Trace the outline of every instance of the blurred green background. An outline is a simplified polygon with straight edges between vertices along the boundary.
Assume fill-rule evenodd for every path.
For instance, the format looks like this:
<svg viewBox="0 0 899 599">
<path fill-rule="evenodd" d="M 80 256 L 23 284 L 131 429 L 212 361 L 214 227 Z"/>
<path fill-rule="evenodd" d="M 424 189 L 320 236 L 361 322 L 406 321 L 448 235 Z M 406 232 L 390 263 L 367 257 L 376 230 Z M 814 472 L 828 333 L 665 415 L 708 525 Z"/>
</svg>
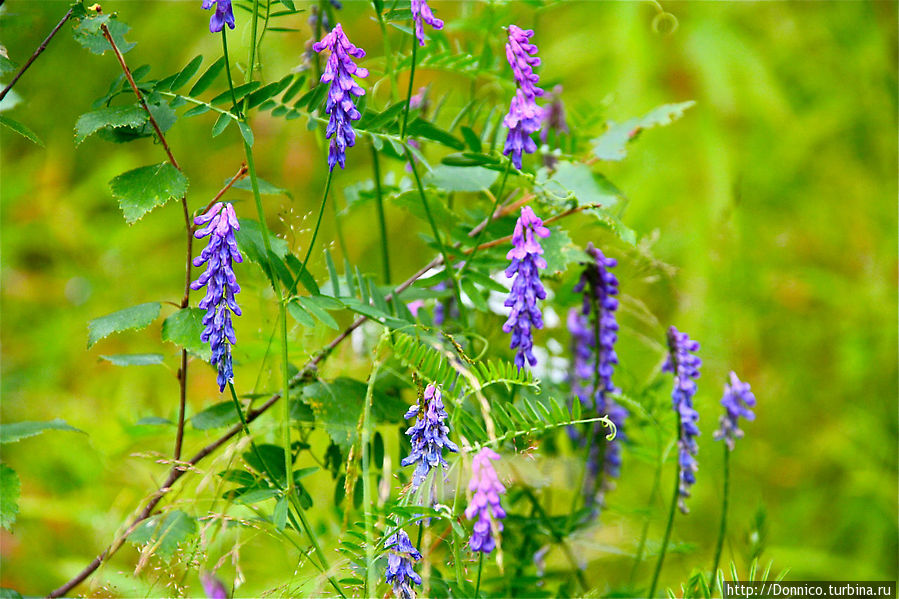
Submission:
<svg viewBox="0 0 899 599">
<path fill-rule="evenodd" d="M 795 579 L 897 579 L 897 550 L 897 4 L 893 2 L 664 3 L 680 24 L 672 35 L 653 31 L 654 4 L 633 2 L 568 2 L 537 9 L 530 3 L 487 4 L 432 3 L 451 37 L 480 44 L 485 32 L 454 30 L 455 14 L 512 14 L 519 25 L 536 28 L 543 82 L 564 84 L 564 99 L 573 114 L 597 113 L 617 121 L 643 114 L 660 103 L 694 100 L 698 103 L 673 125 L 644 133 L 624 162 L 598 165 L 630 198 L 624 222 L 652 244 L 655 258 L 678 269 L 669 283 L 644 280 L 622 290 L 643 300 L 663 323 L 672 322 L 702 342 L 705 364 L 698 402 L 703 430 L 699 477 L 689 516 L 677 518 L 675 540 L 694 545 L 695 552 L 670 555 L 662 583 L 675 586 L 695 566 L 707 567 L 719 517 L 721 452 L 710 443 L 724 376 L 732 368 L 752 384 L 759 402 L 756 418 L 733 457 L 730 557 L 744 568 L 754 524 L 764 511 L 764 556 Z M 142 416 L 176 417 L 176 349 L 158 340 L 158 328 L 117 336 L 86 350 L 86 321 L 135 303 L 181 298 L 184 235 L 175 203 L 130 227 L 124 223 L 106 183 L 122 171 L 164 159 L 160 149 L 146 140 L 120 147 L 93 138 L 74 148 L 72 127 L 120 71 L 112 55 L 92 56 L 75 43 L 66 28 L 15 88 L 22 101 L 5 113 L 27 124 L 47 142 L 41 149 L 3 128 L 0 186 L 2 229 L 2 422 L 61 418 L 90 434 L 54 433 L 3 446 L 3 458 L 22 478 L 22 500 L 14 534 L 0 530 L 1 583 L 25 593 L 43 594 L 74 574 L 108 543 L 133 507 L 160 482 L 165 468 L 154 461 L 170 453 L 172 430 L 133 425 Z M 295 248 L 303 246 L 324 182 L 324 151 L 303 120 L 288 121 L 263 116 L 253 122 L 260 175 L 293 195 L 266 197 L 272 226 Z M 207 32 L 208 14 L 195 2 L 105 2 L 132 27 L 130 65 L 153 64 L 152 76 L 172 74 L 200 52 L 210 61 L 220 54 L 220 38 Z M 627 511 L 645 508 L 653 469 L 630 459 L 599 534 L 588 540 L 593 584 L 625 580 L 640 523 Z M 191 209 L 204 205 L 242 163 L 236 128 L 210 139 L 211 115 L 177 124 L 167 137 L 191 180 Z M 2 43 L 20 65 L 66 10 L 66 2 L 8 0 L 1 9 Z M 294 567 L 287 550 L 250 538 L 240 551 L 247 582 L 240 594 L 257 594 Z M 305 13 L 288 20 L 300 33 L 269 34 L 263 51 L 263 77 L 273 81 L 299 64 L 309 29 Z M 417 220 L 389 206 L 395 278 L 404 278 L 423 263 Z M 377 233 L 370 204 L 343 217 L 351 260 L 379 273 Z M 379 29 L 366 2 L 347 2 L 339 19 L 375 65 L 382 65 Z M 242 338 L 235 359 L 270 331 L 275 312 L 265 294 L 245 294 Z M 127 586 L 138 553 L 128 546 L 100 575 L 99 596 L 172 592 Z M 370 177 L 370 152 L 363 145 L 350 151 L 347 171 L 337 173 L 335 198 L 343 206 L 342 187 Z M 198 363 L 189 382 L 192 412 L 218 401 L 212 375 Z M 165 352 L 167 367 L 119 368 L 98 359 L 99 354 Z M 328 340 L 328 332 L 300 330 L 290 356 L 298 362 Z M 364 359 L 345 347 L 323 374 L 364 373 Z M 238 12 L 239 27 L 230 37 L 235 61 L 245 60 L 246 13 Z M 423 68 L 418 79 L 440 93 L 454 86 L 452 78 Z M 198 448 L 213 437 L 190 429 L 186 449 Z M 335 517 L 324 509 L 313 517 L 323 529 Z M 263 390 L 278 369 L 270 364 L 258 383 Z M 499 55 L 504 38 L 497 22 L 492 49 Z M 655 516 L 650 539 L 659 539 L 664 519 Z M 334 239 L 333 217 L 329 215 L 321 239 Z M 573 236 L 586 241 L 596 231 L 588 226 Z M 233 194 L 250 211 L 249 194 Z M 245 267 L 246 277 L 262 284 L 259 274 Z M 325 272 L 318 251 L 313 270 Z M 401 177 L 401 164 L 384 167 Z M 385 82 L 374 97 L 386 99 Z"/>
</svg>

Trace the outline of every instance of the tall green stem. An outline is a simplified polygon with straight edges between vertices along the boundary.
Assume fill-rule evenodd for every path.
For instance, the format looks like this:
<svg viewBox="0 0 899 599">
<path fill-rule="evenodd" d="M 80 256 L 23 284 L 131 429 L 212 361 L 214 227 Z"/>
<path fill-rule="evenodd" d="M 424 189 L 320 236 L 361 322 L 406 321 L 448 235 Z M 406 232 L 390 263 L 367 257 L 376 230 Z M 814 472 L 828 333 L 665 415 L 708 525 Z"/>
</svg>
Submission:
<svg viewBox="0 0 899 599">
<path fill-rule="evenodd" d="M 374 386 L 380 367 L 380 360 L 375 360 L 368 383 L 363 411 L 363 423 L 361 439 L 362 447 L 362 456 L 363 498 L 366 540 L 366 576 L 365 597 L 375 597 L 377 583 L 376 579 L 374 551 L 375 547 L 374 530 L 371 511 L 373 507 L 371 484 L 370 445 L 371 433 L 371 408 Z"/>
<path fill-rule="evenodd" d="M 253 80 L 253 76 L 255 67 L 257 40 L 258 22 L 259 0 L 253 0 L 252 20 L 251 31 L 251 36 L 248 61 L 246 82 L 248 83 Z"/>
<path fill-rule="evenodd" d="M 386 222 L 383 201 L 383 195 L 381 185 L 381 177 L 377 150 L 371 145 L 376 195 L 376 201 L 380 232 L 380 240 L 384 283 L 388 285 L 391 284 L 391 279 Z"/>
<path fill-rule="evenodd" d="M 222 36 L 222 46 L 227 78 L 232 100 L 232 111 L 238 116 L 240 116 L 240 111 L 237 105 L 237 101 L 234 89 L 232 76 L 231 72 L 227 41 L 226 28 L 223 27 L 221 32 Z"/>
<path fill-rule="evenodd" d="M 679 460 L 675 459 L 675 472 L 674 487 L 665 533 L 653 576 L 648 597 L 649 599 L 653 598 L 666 553 L 672 529 L 679 496 L 680 476 L 680 467 Z M 681 433 L 681 427 L 680 418 L 678 414 L 677 419 L 677 437 L 679 440 Z"/>
<path fill-rule="evenodd" d="M 416 63 L 416 58 L 418 43 L 413 35 L 411 62 L 411 68 L 407 94 L 407 98 L 401 130 L 401 138 L 405 140 L 406 131 L 411 103 L 412 92 L 413 88 Z"/>
<path fill-rule="evenodd" d="M 478 569 L 476 581 L 476 585 L 474 595 L 475 599 L 477 599 L 479 595 L 479 591 L 480 587 L 481 579 L 483 564 L 483 559 L 484 553 L 480 552 L 478 564 Z"/>
<path fill-rule="evenodd" d="M 729 506 L 730 450 L 726 444 L 724 444 L 724 479 L 723 488 L 722 511 L 719 532 L 711 575 L 712 577 L 711 586 L 713 594 L 716 590 L 718 579 L 717 574 L 726 534 L 728 505 Z"/>
</svg>

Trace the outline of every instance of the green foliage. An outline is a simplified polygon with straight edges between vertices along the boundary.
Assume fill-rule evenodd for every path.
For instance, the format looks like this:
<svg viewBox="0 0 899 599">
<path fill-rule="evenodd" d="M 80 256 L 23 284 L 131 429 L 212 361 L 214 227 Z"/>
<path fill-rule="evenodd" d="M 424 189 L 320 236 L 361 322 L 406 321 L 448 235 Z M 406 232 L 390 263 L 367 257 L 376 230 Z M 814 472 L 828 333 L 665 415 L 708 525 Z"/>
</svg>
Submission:
<svg viewBox="0 0 899 599">
<path fill-rule="evenodd" d="M 36 133 L 22 123 L 0 114 L 0 124 L 15 132 L 36 144 L 43 147 L 44 143 L 37 135 Z"/>
<path fill-rule="evenodd" d="M 140 127 L 148 121 L 147 113 L 139 106 L 135 104 L 118 106 L 106 107 L 81 115 L 75 126 L 75 146 L 80 145 L 85 138 L 103 129 L 126 127 Z"/>
<path fill-rule="evenodd" d="M 490 188 L 500 175 L 497 171 L 475 166 L 467 168 L 443 164 L 436 167 L 425 177 L 426 184 L 451 192 L 455 191 L 464 192 L 477 192 Z"/>
<path fill-rule="evenodd" d="M 198 430 L 209 430 L 231 425 L 240 421 L 239 416 L 235 408 L 233 401 L 229 401 L 218 403 L 205 409 L 191 417 L 191 425 Z"/>
<path fill-rule="evenodd" d="M 210 354 L 207 344 L 201 342 L 201 335 L 204 328 L 202 321 L 205 311 L 199 308 L 184 308 L 167 317 L 162 326 L 162 339 L 180 346 L 204 357 Z"/>
<path fill-rule="evenodd" d="M 138 168 L 119 175 L 110 181 L 110 186 L 113 196 L 117 198 L 127 223 L 132 224 L 157 207 L 163 206 L 171 200 L 182 197 L 187 193 L 188 181 L 183 173 L 167 162 Z"/>
<path fill-rule="evenodd" d="M 149 365 L 162 364 L 164 358 L 163 354 L 149 353 L 147 354 L 127 354 L 101 355 L 100 358 L 118 366 Z"/>
<path fill-rule="evenodd" d="M 98 341 L 112 334 L 133 329 L 137 330 L 145 328 L 159 316 L 161 305 L 157 302 L 150 302 L 130 307 L 92 320 L 88 324 L 88 349 Z"/>
<path fill-rule="evenodd" d="M 139 524 L 135 530 L 128 536 L 128 540 L 136 546 L 145 545 L 144 551 L 148 551 L 166 561 L 171 560 L 179 546 L 188 542 L 196 533 L 198 529 L 196 519 L 180 510 L 174 510 L 167 513 L 152 516 Z"/>
<path fill-rule="evenodd" d="M 61 419 L 57 418 L 50 421 L 42 422 L 21 422 L 0 424 L 0 444 L 14 443 L 26 438 L 41 434 L 45 431 L 52 430 L 58 430 L 84 433 L 84 431 L 71 426 Z"/>
<path fill-rule="evenodd" d="M 0 464 L 0 527 L 4 528 L 11 531 L 16 519 L 18 512 L 18 502 L 20 494 L 20 481 L 18 476 L 13 469 L 4 464 Z"/>
<path fill-rule="evenodd" d="M 685 111 L 695 105 L 694 100 L 675 104 L 667 104 L 657 107 L 642 117 L 636 117 L 620 123 L 608 122 L 606 132 L 592 141 L 594 156 L 600 160 L 621 161 L 627 156 L 627 144 L 634 140 L 643 130 L 655 127 L 668 125 L 682 117 Z"/>
<path fill-rule="evenodd" d="M 121 53 L 126 53 L 134 47 L 136 43 L 128 42 L 124 39 L 124 35 L 130 31 L 130 27 L 118 20 L 115 14 L 99 14 L 97 15 L 84 15 L 73 29 L 73 37 L 81 45 L 93 54 L 101 55 L 107 50 L 112 49 L 109 43 L 103 35 L 102 26 L 106 26 L 110 35 Z"/>
</svg>

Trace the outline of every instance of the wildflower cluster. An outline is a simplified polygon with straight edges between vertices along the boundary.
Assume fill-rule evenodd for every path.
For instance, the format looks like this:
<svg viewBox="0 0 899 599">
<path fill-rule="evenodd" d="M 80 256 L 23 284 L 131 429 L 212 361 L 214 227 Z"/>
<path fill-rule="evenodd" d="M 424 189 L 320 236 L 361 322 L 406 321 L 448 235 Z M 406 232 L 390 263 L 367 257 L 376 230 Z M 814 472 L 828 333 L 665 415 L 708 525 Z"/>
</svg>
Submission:
<svg viewBox="0 0 899 599">
<path fill-rule="evenodd" d="M 318 53 L 328 48 L 330 55 L 321 79 L 321 83 L 330 83 L 326 106 L 326 112 L 330 115 L 326 131 L 326 137 L 331 140 L 328 158 L 329 167 L 332 171 L 337 164 L 344 169 L 346 149 L 355 145 L 356 135 L 351 123 L 362 117 L 355 105 L 355 99 L 366 93 L 354 80 L 353 76 L 364 78 L 368 76 L 367 69 L 357 66 L 352 59 L 365 57 L 365 51 L 353 45 L 346 37 L 339 22 L 321 41 L 314 44 L 312 49 Z"/>
<path fill-rule="evenodd" d="M 425 45 L 425 39 L 423 27 L 423 23 L 427 23 L 436 30 L 442 29 L 444 25 L 443 21 L 435 17 L 426 0 L 411 0 L 411 10 L 415 27 L 415 34 L 421 47 Z"/>
<path fill-rule="evenodd" d="M 698 452 L 696 437 L 700 434 L 697 423 L 700 416 L 693 406 L 693 398 L 697 389 L 695 381 L 700 375 L 699 370 L 702 361 L 695 354 L 699 349 L 699 343 L 690 339 L 686 333 L 680 332 L 672 325 L 668 332 L 669 354 L 661 370 L 674 374 L 674 386 L 672 394 L 673 406 L 679 420 L 678 458 L 679 470 L 679 508 L 684 513 L 688 512 L 685 499 L 690 496 L 690 487 L 696 482 L 695 475 L 697 464 L 695 456 Z"/>
<path fill-rule="evenodd" d="M 536 55 L 538 50 L 537 46 L 528 40 L 535 34 L 532 30 L 523 30 L 515 25 L 510 25 L 508 29 L 508 41 L 506 45 L 506 56 L 515 76 L 517 87 L 516 93 L 511 102 L 510 109 L 502 122 L 509 130 L 502 154 L 509 156 L 516 168 L 521 169 L 522 165 L 521 158 L 523 153 L 532 153 L 536 151 L 536 144 L 530 136 L 540 129 L 542 110 L 536 103 L 536 97 L 543 95 L 543 90 L 536 86 L 540 78 L 533 72 L 533 68 L 540 65 L 540 59 Z"/>
<path fill-rule="evenodd" d="M 443 404 L 440 390 L 433 384 L 429 384 L 424 393 L 421 405 L 417 404 L 410 407 L 404 417 L 408 419 L 416 418 L 415 423 L 405 432 L 410 438 L 412 446 L 412 453 L 401 461 L 402 465 L 407 466 L 417 463 L 413 476 L 412 485 L 413 490 L 418 488 L 425 479 L 432 468 L 441 465 L 445 468 L 448 464 L 443 456 L 443 447 L 452 452 L 458 452 L 458 446 L 447 437 L 450 428 L 445 424 L 447 413 Z"/>
<path fill-rule="evenodd" d="M 537 299 L 545 299 L 546 293 L 539 277 L 538 269 L 546 268 L 546 260 L 542 257 L 543 249 L 535 237 L 547 238 L 550 232 L 529 206 L 523 206 L 513 232 L 512 242 L 514 247 L 508 252 L 507 257 L 512 262 L 505 272 L 507 278 L 515 277 L 509 296 L 504 305 L 511 308 L 509 316 L 502 329 L 512 334 L 510 348 L 517 348 L 515 363 L 518 368 L 523 368 L 526 362 L 532 366 L 536 365 L 537 361 L 532 351 L 533 343 L 532 328 L 539 329 L 543 327 L 542 315 L 536 304 Z"/>
<path fill-rule="evenodd" d="M 725 385 L 725 390 L 720 404 L 725 407 L 725 412 L 720 419 L 720 429 L 714 432 L 714 440 L 724 440 L 729 450 L 733 450 L 736 439 L 742 438 L 744 433 L 739 427 L 738 421 L 741 417 L 750 421 L 754 420 L 755 416 L 751 409 L 755 406 L 756 400 L 749 384 L 741 381 L 733 371 L 729 373 L 729 383 Z"/>
<path fill-rule="evenodd" d="M 505 488 L 499 480 L 491 460 L 499 460 L 500 456 L 494 450 L 484 447 L 474 457 L 472 463 L 472 477 L 468 489 L 474 493 L 470 503 L 464 513 L 469 520 L 477 518 L 469 544 L 472 551 L 479 551 L 483 553 L 490 553 L 496 547 L 496 540 L 491 533 L 503 531 L 503 524 L 499 521 L 507 516 L 500 503 L 500 495 L 505 492 Z"/>
<path fill-rule="evenodd" d="M 385 543 L 385 548 L 389 550 L 388 559 L 388 565 L 386 573 L 386 583 L 391 585 L 394 595 L 398 599 L 415 599 L 416 595 L 412 587 L 413 583 L 418 585 L 422 584 L 421 576 L 414 571 L 414 562 L 421 559 L 421 554 L 412 544 L 407 534 L 400 528 L 396 533 L 389 537 Z"/>
<path fill-rule="evenodd" d="M 237 342 L 231 319 L 231 314 L 242 315 L 234 297 L 240 290 L 233 268 L 233 262 L 243 262 L 233 233 L 240 228 L 233 206 L 229 204 L 216 203 L 204 214 L 194 219 L 195 225 L 206 225 L 194 233 L 197 239 L 209 236 L 208 245 L 192 263 L 198 267 L 206 262 L 207 270 L 189 286 L 195 291 L 207 285 L 207 294 L 199 303 L 199 308 L 207 310 L 202 322 L 206 326 L 201 335 L 202 341 L 210 343 L 212 354 L 210 363 L 218 368 L 217 381 L 221 392 L 233 376 L 233 369 L 230 345 Z"/>
<path fill-rule="evenodd" d="M 215 4 L 215 11 L 211 17 L 209 25 L 210 32 L 214 33 L 221 32 L 226 23 L 232 31 L 235 27 L 235 20 L 231 0 L 203 0 L 202 8 L 206 10 L 212 8 Z"/>
</svg>

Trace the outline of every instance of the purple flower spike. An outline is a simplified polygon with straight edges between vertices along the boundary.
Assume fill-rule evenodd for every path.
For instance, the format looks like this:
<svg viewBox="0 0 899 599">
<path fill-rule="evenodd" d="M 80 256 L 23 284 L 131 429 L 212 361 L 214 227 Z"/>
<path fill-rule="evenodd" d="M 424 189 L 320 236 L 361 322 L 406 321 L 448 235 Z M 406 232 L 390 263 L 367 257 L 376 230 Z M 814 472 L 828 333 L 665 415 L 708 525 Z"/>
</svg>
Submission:
<svg viewBox="0 0 899 599">
<path fill-rule="evenodd" d="M 208 10 L 215 4 L 215 13 L 211 16 L 209 26 L 210 32 L 214 33 L 221 32 L 226 23 L 232 31 L 235 27 L 235 20 L 233 12 L 231 0 L 203 0 L 202 8 Z"/>
<path fill-rule="evenodd" d="M 207 573 L 203 573 L 201 576 L 201 582 L 207 599 L 228 599 L 228 592 L 223 583 L 214 575 Z"/>
<path fill-rule="evenodd" d="M 388 559 L 388 565 L 386 573 L 386 582 L 392 586 L 394 596 L 398 599 L 415 599 L 416 596 L 412 587 L 412 583 L 422 585 L 422 579 L 414 570 L 414 562 L 421 559 L 421 555 L 412 544 L 408 535 L 400 528 L 396 533 L 389 537 L 385 543 L 385 548 L 389 550 Z"/>
<path fill-rule="evenodd" d="M 474 493 L 470 503 L 465 512 L 467 519 L 471 520 L 477 515 L 477 521 L 474 525 L 469 544 L 472 551 L 479 551 L 483 553 L 490 553 L 496 547 L 496 541 L 493 537 L 493 531 L 499 533 L 504 529 L 500 520 L 507 516 L 500 503 L 500 495 L 505 492 L 505 488 L 500 482 L 490 460 L 499 460 L 500 456 L 493 450 L 485 447 L 474 456 L 472 464 L 472 477 L 468 489 Z"/>
<path fill-rule="evenodd" d="M 229 204 L 216 203 L 204 214 L 193 219 L 196 225 L 206 225 L 194 232 L 196 238 L 210 237 L 207 247 L 192 261 L 197 268 L 206 262 L 208 268 L 189 286 L 196 291 L 207 285 L 207 294 L 199 303 L 199 307 L 208 311 L 202 320 L 205 328 L 201 335 L 201 341 L 210 343 L 212 352 L 211 363 L 218 371 L 217 381 L 221 392 L 233 377 L 233 371 L 230 345 L 237 343 L 230 314 L 242 315 L 234 297 L 240 290 L 231 262 L 243 262 L 233 233 L 240 228 L 233 206 Z"/>
<path fill-rule="evenodd" d="M 533 30 L 523 30 L 514 25 L 510 25 L 508 31 L 508 40 L 506 46 L 507 59 L 513 71 L 518 89 L 511 102 L 510 109 L 503 122 L 509 130 L 504 148 L 503 154 L 509 156 L 516 168 L 521 169 L 521 153 L 532 153 L 536 151 L 536 145 L 530 136 L 540 129 L 543 111 L 536 103 L 536 97 L 544 94 L 543 90 L 536 85 L 540 79 L 532 70 L 541 63 L 537 55 L 537 46 L 528 41 L 533 34 Z"/>
<path fill-rule="evenodd" d="M 368 76 L 367 69 L 356 66 L 352 59 L 365 57 L 365 51 L 351 44 L 338 23 L 322 40 L 313 45 L 313 50 L 318 53 L 328 48 L 330 55 L 325 70 L 321 77 L 321 83 L 331 83 L 325 110 L 330 116 L 325 136 L 331 140 L 329 151 L 328 162 L 331 171 L 338 164 L 344 169 L 346 148 L 354 146 L 356 136 L 352 126 L 352 121 L 359 120 L 362 116 L 353 103 L 366 92 L 354 81 L 353 75 L 362 79 Z"/>
<path fill-rule="evenodd" d="M 423 23 L 426 23 L 436 30 L 442 29 L 444 25 L 443 21 L 435 17 L 426 0 L 411 0 L 411 10 L 415 27 L 415 34 L 421 47 L 425 46 L 425 39 L 423 27 Z"/>
<path fill-rule="evenodd" d="M 544 144 L 547 139 L 548 132 L 551 131 L 555 133 L 557 137 L 563 133 L 569 133 L 569 129 L 567 124 L 564 105 L 561 99 L 561 95 L 563 89 L 561 85 L 557 85 L 552 89 L 551 102 L 543 111 L 543 128 L 540 135 L 541 140 Z"/>
<path fill-rule="evenodd" d="M 522 369 L 526 362 L 532 366 L 536 366 L 537 360 L 532 352 L 533 342 L 531 328 L 539 329 L 543 327 L 542 315 L 536 304 L 537 299 L 545 299 L 546 293 L 539 277 L 538 269 L 547 267 L 546 261 L 542 256 L 543 250 L 536 237 L 547 238 L 550 232 L 529 206 L 523 206 L 513 232 L 513 249 L 508 252 L 507 257 L 512 262 L 505 272 L 507 278 L 515 277 L 510 294 L 503 305 L 511 308 L 509 316 L 503 327 L 503 331 L 512 334 L 510 348 L 518 348 L 515 358 L 515 365 Z"/>
<path fill-rule="evenodd" d="M 518 86 L 524 94 L 532 99 L 536 96 L 542 96 L 544 91 L 535 85 L 539 82 L 539 77 L 533 72 L 533 68 L 541 64 L 540 58 L 536 56 L 538 50 L 537 46 L 528 40 L 534 35 L 533 30 L 523 30 L 515 25 L 510 25 L 508 29 L 508 40 L 506 46 L 506 52 L 507 60 L 512 68 Z"/>
<path fill-rule="evenodd" d="M 441 464 L 445 469 L 448 465 L 443 456 L 443 447 L 452 452 L 458 452 L 458 446 L 447 438 L 449 428 L 445 423 L 447 413 L 444 407 L 440 390 L 434 384 L 430 384 L 426 387 L 423 397 L 421 407 L 418 403 L 410 407 L 404 417 L 408 419 L 417 418 L 414 425 L 405 432 L 410 437 L 412 448 L 412 453 L 401 461 L 402 465 L 407 466 L 417 462 L 418 464 L 413 474 L 412 489 L 417 489 L 425 479 L 432 468 Z"/>
<path fill-rule="evenodd" d="M 684 513 L 688 513 L 685 500 L 690 494 L 689 488 L 696 482 L 695 475 L 697 464 L 695 456 L 698 452 L 696 437 L 700 434 L 697 423 L 700 416 L 693 406 L 693 397 L 698 389 L 695 380 L 700 377 L 699 368 L 702 362 L 694 353 L 698 351 L 700 346 L 698 342 L 691 340 L 687 334 L 680 332 L 672 325 L 668 332 L 669 354 L 661 371 L 673 373 L 675 378 L 672 396 L 674 409 L 679 419 L 678 459 L 680 471 L 679 500 L 679 508 Z"/>
<path fill-rule="evenodd" d="M 736 439 L 742 438 L 744 433 L 739 427 L 739 417 L 751 421 L 755 419 L 755 415 L 751 410 L 756 404 L 756 399 L 749 384 L 741 381 L 734 372 L 730 372 L 729 383 L 725 387 L 721 403 L 726 409 L 720 420 L 720 429 L 713 434 L 715 440 L 724 440 L 729 450 L 733 450 Z"/>
</svg>

